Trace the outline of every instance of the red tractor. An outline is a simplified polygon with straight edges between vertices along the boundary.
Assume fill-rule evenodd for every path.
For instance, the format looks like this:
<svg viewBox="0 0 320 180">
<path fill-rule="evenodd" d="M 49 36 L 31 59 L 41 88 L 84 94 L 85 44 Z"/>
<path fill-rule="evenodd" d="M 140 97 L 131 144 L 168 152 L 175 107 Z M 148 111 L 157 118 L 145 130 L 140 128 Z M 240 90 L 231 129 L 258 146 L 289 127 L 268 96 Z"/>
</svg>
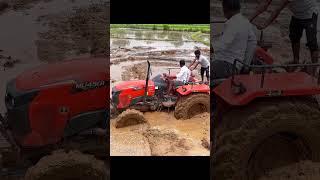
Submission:
<svg viewBox="0 0 320 180">
<path fill-rule="evenodd" d="M 191 75 L 189 82 L 174 89 L 173 95 L 167 95 L 169 81 L 175 79 L 175 75 L 169 73 L 169 75 L 164 74 L 155 76 L 152 80 L 149 80 L 150 76 L 150 62 L 147 60 L 148 66 L 146 80 L 136 80 L 121 82 L 114 86 L 112 90 L 112 98 L 111 103 L 113 111 L 113 114 L 119 115 L 116 127 L 121 127 L 139 123 L 144 121 L 143 115 L 137 111 L 153 111 L 160 110 L 163 108 L 169 108 L 174 107 L 175 109 L 174 114 L 177 119 L 187 119 L 199 113 L 209 112 L 210 108 L 210 89 L 208 85 L 199 82 Z"/>
<path fill-rule="evenodd" d="M 108 96 L 109 76 L 107 62 L 105 58 L 97 58 L 93 59 L 77 59 L 54 64 L 44 65 L 27 71 L 21 74 L 7 84 L 5 103 L 7 108 L 7 112 L 4 116 L 0 116 L 0 132 L 3 137 L 0 148 L 2 169 L 0 177 L 20 172 L 24 173 L 27 168 L 34 165 L 41 159 L 38 165 L 30 169 L 29 175 L 26 179 L 45 179 L 51 176 L 57 179 L 73 178 L 80 179 L 88 178 L 91 179 L 106 179 L 105 165 L 103 165 L 95 159 L 107 160 L 107 154 L 109 145 L 107 137 L 109 128 L 107 123 L 108 113 Z M 90 176 L 84 172 L 71 173 L 74 169 L 71 168 L 68 175 L 68 168 L 70 165 L 75 168 L 87 167 L 90 173 L 90 169 L 96 173 L 94 176 Z M 79 151 L 78 157 L 68 153 L 74 150 Z M 50 154 L 57 150 L 63 150 L 59 153 Z M 45 169 L 42 173 L 38 168 L 43 168 Z M 94 155 L 87 157 L 86 154 Z M 8 147 L 4 141 L 8 142 Z M 81 159 L 77 163 L 76 159 Z M 94 164 L 98 166 L 90 166 Z"/>
<path fill-rule="evenodd" d="M 235 60 L 233 73 L 231 77 L 213 85 L 212 90 L 211 123 L 212 159 L 211 163 L 212 173 L 211 179 L 257 179 L 274 169 L 284 166 L 296 163 L 302 160 L 320 161 L 320 144 L 319 140 L 320 136 L 320 112 L 318 102 L 316 96 L 320 94 L 320 78 L 312 76 L 305 72 L 282 72 L 276 73 L 273 69 L 280 68 L 286 69 L 298 67 L 319 67 L 319 64 L 272 65 L 273 59 L 266 51 L 263 43 L 259 43 L 255 58 L 262 62 L 261 64 L 242 65 L 251 71 L 243 74 L 236 73 L 236 64 L 242 61 Z"/>
</svg>

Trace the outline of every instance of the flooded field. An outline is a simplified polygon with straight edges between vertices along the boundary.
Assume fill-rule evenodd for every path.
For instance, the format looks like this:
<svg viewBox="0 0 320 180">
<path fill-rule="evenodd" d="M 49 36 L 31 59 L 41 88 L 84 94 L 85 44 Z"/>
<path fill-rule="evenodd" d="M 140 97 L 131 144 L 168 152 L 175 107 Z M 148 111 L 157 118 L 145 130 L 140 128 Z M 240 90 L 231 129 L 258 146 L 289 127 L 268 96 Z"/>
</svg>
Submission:
<svg viewBox="0 0 320 180">
<path fill-rule="evenodd" d="M 117 28 L 111 30 L 111 37 L 110 41 L 111 53 L 111 65 L 110 69 L 111 81 L 111 89 L 117 82 L 138 79 L 145 80 L 147 72 L 147 60 L 151 62 L 152 77 L 164 73 L 168 73 L 168 68 L 179 68 L 179 62 L 181 59 L 185 60 L 187 65 L 194 59 L 194 50 L 198 47 L 205 56 L 209 57 L 209 47 L 199 42 L 193 41 L 189 32 L 166 31 Z M 116 120 L 112 118 L 110 129 L 111 155 L 115 156 L 119 155 L 146 156 L 177 156 L 181 155 L 192 156 L 192 155 L 205 156 L 209 156 L 209 123 L 210 119 L 209 114 L 202 114 L 187 120 L 179 120 L 175 119 L 172 111 L 163 111 L 161 112 L 149 112 L 143 113 L 148 124 L 137 125 L 124 128 L 115 128 L 114 121 Z M 199 80 L 200 79 L 199 68 L 193 72 Z M 172 73 L 177 73 L 178 69 L 169 71 Z M 209 40 L 209 34 L 202 37 Z"/>
</svg>

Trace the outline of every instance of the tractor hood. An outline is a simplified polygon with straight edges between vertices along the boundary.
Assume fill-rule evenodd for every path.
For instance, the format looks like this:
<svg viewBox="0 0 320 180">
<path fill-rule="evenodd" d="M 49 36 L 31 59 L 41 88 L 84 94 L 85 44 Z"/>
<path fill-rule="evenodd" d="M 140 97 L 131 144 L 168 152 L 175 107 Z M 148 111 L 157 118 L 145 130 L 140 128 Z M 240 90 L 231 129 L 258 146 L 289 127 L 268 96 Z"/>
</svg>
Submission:
<svg viewBox="0 0 320 180">
<path fill-rule="evenodd" d="M 105 81 L 109 80 L 109 68 L 107 63 L 108 61 L 104 58 L 87 58 L 83 59 L 76 59 L 50 64 L 42 65 L 33 69 L 28 70 L 16 77 L 15 81 L 15 85 L 17 89 L 23 91 L 27 91 L 41 88 L 41 87 L 70 81 L 74 81 L 78 83 L 97 81 Z"/>
<path fill-rule="evenodd" d="M 113 91 L 121 91 L 129 89 L 133 89 L 137 90 L 145 88 L 146 82 L 145 80 L 133 80 L 129 81 L 126 81 L 120 82 L 114 86 Z M 150 87 L 154 87 L 154 82 L 150 80 L 149 79 L 148 86 Z"/>
</svg>

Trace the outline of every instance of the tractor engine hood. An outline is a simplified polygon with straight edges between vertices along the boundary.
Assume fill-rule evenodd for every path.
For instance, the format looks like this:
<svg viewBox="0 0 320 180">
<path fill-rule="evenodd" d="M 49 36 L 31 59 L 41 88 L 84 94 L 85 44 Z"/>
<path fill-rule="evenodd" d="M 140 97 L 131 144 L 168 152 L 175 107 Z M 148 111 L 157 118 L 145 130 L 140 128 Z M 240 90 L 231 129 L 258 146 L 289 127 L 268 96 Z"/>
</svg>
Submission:
<svg viewBox="0 0 320 180">
<path fill-rule="evenodd" d="M 85 59 L 71 60 L 57 63 L 42 65 L 33 69 L 28 70 L 16 77 L 15 81 L 15 85 L 18 90 L 23 91 L 28 91 L 36 89 L 39 89 L 44 86 L 48 86 L 60 83 L 72 81 L 78 83 L 101 81 L 101 80 L 106 81 L 109 79 L 109 72 L 108 74 L 109 68 L 107 62 L 105 58 L 90 58 Z"/>
</svg>

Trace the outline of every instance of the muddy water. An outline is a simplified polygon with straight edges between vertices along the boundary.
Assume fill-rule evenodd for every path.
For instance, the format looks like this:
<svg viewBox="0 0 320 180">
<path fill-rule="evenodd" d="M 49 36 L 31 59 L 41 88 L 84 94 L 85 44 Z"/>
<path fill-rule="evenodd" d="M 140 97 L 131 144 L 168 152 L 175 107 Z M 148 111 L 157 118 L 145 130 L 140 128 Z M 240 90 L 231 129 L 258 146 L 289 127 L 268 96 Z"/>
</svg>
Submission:
<svg viewBox="0 0 320 180">
<path fill-rule="evenodd" d="M 207 113 L 198 115 L 191 119 L 187 120 L 176 120 L 171 112 L 148 112 L 144 114 L 148 124 L 139 125 L 116 129 L 114 125 L 114 120 L 112 120 L 111 127 L 111 155 L 124 155 L 138 156 L 142 155 L 144 156 L 148 155 L 159 156 L 209 156 L 209 151 L 205 144 L 209 142 L 209 114 Z"/>
<path fill-rule="evenodd" d="M 128 156 L 182 156 L 180 155 L 191 156 L 195 155 L 204 156 L 209 156 L 209 151 L 206 145 L 209 141 L 209 114 L 204 114 L 185 121 L 175 119 L 171 110 L 167 112 L 148 112 L 144 114 L 148 124 L 139 125 L 116 129 L 114 125 L 115 119 L 111 120 L 110 141 L 110 145 L 111 155 Z M 110 41 L 111 49 L 111 66 L 110 70 L 111 78 L 111 88 L 118 82 L 136 79 L 145 79 L 147 70 L 147 60 L 151 61 L 151 67 L 152 77 L 162 73 L 168 73 L 168 68 L 175 68 L 179 67 L 179 60 L 184 59 L 188 65 L 194 57 L 193 53 L 196 47 L 201 49 L 204 55 L 209 55 L 209 47 L 203 44 L 192 41 L 189 33 L 178 32 L 174 32 L 128 29 L 111 30 L 111 37 Z M 194 74 L 199 75 L 198 70 L 194 70 Z M 170 72 L 175 73 L 179 70 L 175 69 Z M 209 38 L 209 36 L 202 38 Z"/>
<path fill-rule="evenodd" d="M 0 49 L 4 50 L 7 54 L 14 55 L 15 57 L 24 61 L 38 61 L 37 50 L 35 41 L 39 38 L 38 33 L 48 29 L 37 21 L 39 17 L 53 13 L 69 11 L 76 7 L 88 6 L 90 3 L 89 1 L 77 0 L 73 2 L 69 0 L 53 0 L 48 2 L 43 2 L 41 1 L 35 4 L 32 8 L 28 9 L 9 10 L 0 16 L 1 31 L 0 36 Z"/>
</svg>

